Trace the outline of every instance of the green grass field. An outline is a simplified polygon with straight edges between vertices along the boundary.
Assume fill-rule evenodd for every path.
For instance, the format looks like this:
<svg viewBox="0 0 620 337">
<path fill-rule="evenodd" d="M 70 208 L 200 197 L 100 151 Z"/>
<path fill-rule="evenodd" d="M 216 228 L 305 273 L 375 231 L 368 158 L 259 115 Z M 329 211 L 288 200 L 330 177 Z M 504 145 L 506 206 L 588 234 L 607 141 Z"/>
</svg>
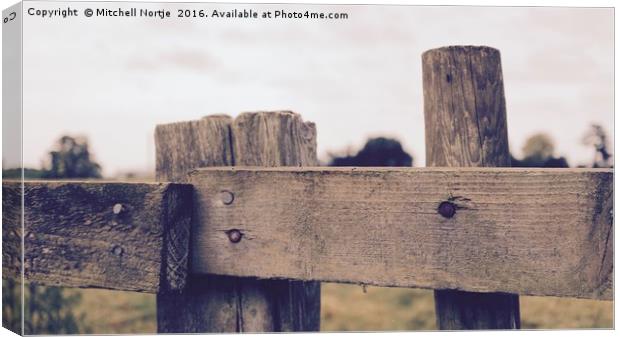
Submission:
<svg viewBox="0 0 620 337">
<path fill-rule="evenodd" d="M 321 331 L 341 331 L 432 330 L 436 329 L 434 314 L 433 292 L 429 290 L 367 287 L 365 293 L 361 286 L 323 283 L 322 290 Z M 147 294 L 91 289 L 66 289 L 67 294 L 77 292 L 82 294 L 82 300 L 73 311 L 77 314 L 85 313 L 84 327 L 96 334 L 117 333 L 156 333 L 156 318 L 155 295 Z M 608 328 L 613 327 L 613 302 L 542 297 L 521 297 L 522 327 L 528 329 Z"/>
</svg>

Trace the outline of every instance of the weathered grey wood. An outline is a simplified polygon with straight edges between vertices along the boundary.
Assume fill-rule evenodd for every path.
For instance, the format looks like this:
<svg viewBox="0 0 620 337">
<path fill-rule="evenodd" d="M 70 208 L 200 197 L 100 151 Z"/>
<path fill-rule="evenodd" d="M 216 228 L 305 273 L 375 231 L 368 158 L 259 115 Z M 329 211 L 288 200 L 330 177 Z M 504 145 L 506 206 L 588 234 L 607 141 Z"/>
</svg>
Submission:
<svg viewBox="0 0 620 337">
<path fill-rule="evenodd" d="M 452 46 L 427 51 L 422 55 L 426 148 L 426 165 L 438 167 L 442 166 L 459 167 L 507 167 L 511 165 L 508 145 L 506 113 L 500 55 L 498 50 L 487 47 L 461 46 Z M 445 330 L 470 329 L 509 329 L 520 328 L 519 300 L 517 295 L 496 293 L 476 294 L 455 291 L 435 290 L 436 315 L 438 327 Z M 506 267 L 510 267 L 510 263 L 506 260 Z"/>
<path fill-rule="evenodd" d="M 442 313 L 438 324 L 445 330 L 470 329 L 506 329 L 506 327 L 518 327 L 517 325 L 520 320 L 519 303 L 519 296 L 514 294 L 499 294 L 505 296 L 497 296 L 496 293 L 481 293 L 452 290 L 443 290 L 434 292 L 436 311 Z M 508 315 L 506 312 L 506 308 L 512 311 Z"/>
<path fill-rule="evenodd" d="M 195 170 L 189 175 L 195 191 L 195 218 L 190 269 L 196 273 L 357 283 L 399 287 L 413 287 L 603 299 L 612 299 L 612 289 L 608 281 L 612 274 L 611 255 L 613 172 L 608 169 L 425 168 L 268 168 L 232 167 Z M 445 201 L 453 202 L 457 211 L 451 219 L 438 214 L 438 206 Z M 242 233 L 239 243 L 231 243 L 226 233 L 235 229 Z M 234 203 L 222 203 L 221 190 L 234 193 Z"/>
<path fill-rule="evenodd" d="M 218 115 L 206 117 L 198 121 L 182 122 L 157 126 L 155 132 L 156 156 L 156 176 L 159 181 L 187 181 L 187 171 L 199 167 L 233 165 L 230 128 L 232 120 L 229 116 Z M 235 286 L 230 280 L 216 276 L 202 276 L 189 274 L 186 288 L 181 293 L 157 293 L 157 309 L 158 333 L 231 332 L 237 331 L 237 301 L 234 295 Z"/>
<path fill-rule="evenodd" d="M 3 185 L 2 194 L 2 281 L 3 293 L 2 303 L 3 307 L 2 314 L 2 327 L 10 330 L 19 335 L 24 335 L 22 309 L 24 307 L 23 296 L 23 282 L 21 266 L 22 264 L 22 229 L 21 225 L 22 203 L 22 191 L 21 184 L 16 184 Z"/>
<path fill-rule="evenodd" d="M 24 276 L 28 282 L 67 287 L 92 287 L 145 292 L 174 291 L 183 288 L 187 269 L 187 261 L 181 266 L 170 262 L 170 249 L 187 252 L 187 245 L 170 247 L 167 243 L 167 233 L 179 227 L 188 230 L 191 210 L 191 185 L 159 184 L 33 181 L 24 183 L 24 217 L 23 232 Z M 3 182 L 3 211 L 7 216 L 3 218 L 3 234 L 4 246 L 3 259 L 3 275 L 19 277 L 22 250 L 21 197 L 21 182 Z"/>
<path fill-rule="evenodd" d="M 230 129 L 231 117 L 224 115 L 211 115 L 200 120 L 159 125 L 155 128 L 156 160 L 156 177 L 158 181 L 184 181 L 189 170 L 200 167 L 223 165 L 233 165 L 232 150 L 230 143 Z"/>
<path fill-rule="evenodd" d="M 3 278 L 10 278 L 16 281 L 22 279 L 22 272 L 21 268 L 22 262 L 22 241 L 23 233 L 21 224 L 22 220 L 22 187 L 20 182 L 11 182 L 3 181 L 2 190 L 2 258 Z"/>
<path fill-rule="evenodd" d="M 244 113 L 237 117 L 232 125 L 233 146 L 235 157 L 235 166 L 265 166 L 269 167 L 284 166 L 317 166 L 316 147 L 316 125 L 311 122 L 304 122 L 301 116 L 289 111 L 272 112 Z"/>
<path fill-rule="evenodd" d="M 320 289 L 319 283 L 282 280 L 258 280 L 250 278 L 229 277 L 212 275 L 204 276 L 190 276 L 187 290 L 178 295 L 158 294 L 158 332 L 238 332 L 261 331 L 302 331 L 319 329 Z M 199 124 L 191 122 L 157 126 L 157 145 L 158 179 L 186 181 L 186 173 L 192 168 L 211 166 L 244 165 L 251 163 L 257 165 L 316 165 L 316 132 L 313 124 L 303 122 L 299 116 L 290 112 L 262 112 L 241 114 L 235 121 L 226 116 L 213 116 L 202 119 Z M 235 203 L 224 191 L 217 191 L 222 199 Z M 194 226 L 192 234 L 193 241 L 201 235 Z M 201 146 L 186 146 L 189 142 Z M 204 142 L 196 141 L 199 136 Z M 194 260 L 198 257 L 194 255 L 190 258 Z M 242 260 L 234 262 L 242 264 Z"/>
<path fill-rule="evenodd" d="M 234 150 L 235 165 L 240 166 L 258 165 L 263 166 L 312 166 L 318 164 L 316 152 L 316 129 L 314 123 L 303 121 L 301 116 L 289 111 L 279 111 L 277 112 L 261 112 L 243 113 L 236 118 L 232 125 L 232 142 Z M 242 296 L 243 328 L 239 331 L 250 332 L 273 331 L 318 331 L 320 327 L 320 283 L 285 280 L 257 280 L 241 284 L 241 288 L 245 291 Z M 202 226 L 197 226 L 195 232 L 197 234 L 192 247 L 197 247 L 196 241 L 202 238 Z M 252 312 L 263 313 L 253 318 Z M 242 265 L 250 261 L 238 260 Z M 203 214 L 202 210 L 197 210 L 196 214 Z M 236 249 L 230 245 L 227 250 Z M 200 252 L 196 252 L 197 259 L 199 259 Z"/>
<path fill-rule="evenodd" d="M 498 50 L 492 48 L 468 46 L 464 47 L 455 46 L 429 50 L 422 55 L 425 123 L 426 158 L 427 166 L 446 167 L 510 167 L 510 155 L 508 148 L 506 113 L 500 55 Z"/>
</svg>

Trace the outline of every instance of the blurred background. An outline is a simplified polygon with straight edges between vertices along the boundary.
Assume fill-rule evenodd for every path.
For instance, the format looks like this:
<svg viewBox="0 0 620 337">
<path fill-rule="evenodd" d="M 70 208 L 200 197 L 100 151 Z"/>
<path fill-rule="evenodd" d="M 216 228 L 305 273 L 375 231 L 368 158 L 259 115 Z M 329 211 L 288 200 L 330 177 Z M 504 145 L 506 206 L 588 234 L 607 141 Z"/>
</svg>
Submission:
<svg viewBox="0 0 620 337">
<path fill-rule="evenodd" d="M 140 8 L 171 10 L 174 17 L 178 8 L 226 11 L 232 9 L 261 11 L 276 10 L 349 14 L 346 20 L 175 18 L 169 19 L 113 17 L 73 17 L 59 20 L 25 16 L 23 49 L 24 131 L 24 165 L 31 167 L 40 166 L 50 145 L 62 134 L 79 134 L 87 136 L 105 177 L 116 177 L 129 173 L 150 175 L 154 170 L 154 127 L 158 124 L 197 119 L 205 115 L 224 113 L 236 117 L 240 112 L 262 110 L 292 110 L 318 125 L 318 157 L 327 163 L 330 152 L 361 148 L 369 137 L 386 136 L 398 138 L 405 150 L 415 156 L 417 166 L 425 166 L 421 54 L 426 50 L 447 45 L 488 45 L 501 51 L 508 119 L 508 134 L 511 147 L 518 150 L 532 133 L 544 132 L 554 139 L 557 153 L 565 157 L 571 166 L 586 165 L 592 161 L 592 152 L 581 141 L 583 131 L 592 123 L 600 125 L 613 138 L 614 84 L 613 8 L 431 6 L 164 4 L 141 3 Z M 114 3 L 71 3 L 81 13 L 86 7 L 117 9 L 135 5 Z M 57 9 L 57 3 L 31 2 L 35 9 Z"/>
<path fill-rule="evenodd" d="M 183 4 L 182 8 L 213 10 L 243 9 L 329 12 L 348 13 L 348 20 L 276 20 L 96 18 L 77 17 L 57 20 L 26 17 L 24 27 L 24 79 L 23 154 L 26 179 L 59 179 L 154 180 L 154 129 L 157 124 L 196 119 L 209 114 L 226 113 L 234 117 L 244 111 L 290 109 L 317 124 L 319 157 L 323 166 L 425 166 L 421 53 L 435 47 L 458 44 L 488 45 L 501 50 L 507 106 L 509 139 L 514 167 L 613 167 L 614 70 L 613 65 L 613 9 L 600 8 L 456 7 Z M 140 333 L 156 331 L 155 295 L 92 289 L 66 289 L 26 284 L 26 333 Z M 328 331 L 354 330 L 358 331 L 435 329 L 433 295 L 431 290 L 402 289 L 323 284 L 321 329 Z M 521 302 L 523 328 L 610 328 L 613 323 L 613 302 L 523 296 Z M 3 178 L 17 178 L 18 154 L 3 151 Z M 3 279 L 3 300 L 15 302 L 18 286 Z M 131 7 L 125 3 L 72 3 L 81 12 L 86 6 L 104 8 Z M 3 306 L 3 323 L 17 324 L 16 307 Z M 181 4 L 142 4 L 141 8 L 177 10 Z M 54 9 L 57 4 L 30 2 L 37 9 Z"/>
</svg>

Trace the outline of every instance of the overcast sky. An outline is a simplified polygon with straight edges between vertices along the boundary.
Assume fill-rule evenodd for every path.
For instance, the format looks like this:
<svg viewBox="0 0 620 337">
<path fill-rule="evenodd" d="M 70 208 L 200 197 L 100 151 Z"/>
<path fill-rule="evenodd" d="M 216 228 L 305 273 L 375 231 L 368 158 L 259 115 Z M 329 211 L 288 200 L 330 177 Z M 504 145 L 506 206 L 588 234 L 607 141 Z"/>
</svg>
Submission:
<svg viewBox="0 0 620 337">
<path fill-rule="evenodd" d="M 415 166 L 425 166 L 421 55 L 425 50 L 447 45 L 487 45 L 501 50 L 504 75 L 511 152 L 520 157 L 524 139 L 536 132 L 547 132 L 556 141 L 556 155 L 567 156 L 570 165 L 590 164 L 594 150 L 581 144 L 581 138 L 591 123 L 600 123 L 613 137 L 613 9 L 551 8 L 360 6 L 167 4 L 141 4 L 140 8 L 182 8 L 211 10 L 232 8 L 305 10 L 349 13 L 349 20 L 322 21 L 302 20 L 183 19 L 98 18 L 44 19 L 26 16 L 24 27 L 24 160 L 26 167 L 39 167 L 54 141 L 63 134 L 84 135 L 89 138 L 92 151 L 108 177 L 127 171 L 154 171 L 154 129 L 156 124 L 196 119 L 209 114 L 224 113 L 235 116 L 244 111 L 286 109 L 301 113 L 305 120 L 317 122 L 319 158 L 326 160 L 328 152 L 359 149 L 368 137 L 382 135 L 396 137 L 414 157 Z M 59 3 L 30 3 L 26 7 L 57 9 Z M 72 5 L 82 13 L 87 6 L 102 8 L 104 3 Z M 108 4 L 109 8 L 132 7 L 125 3 Z"/>
</svg>

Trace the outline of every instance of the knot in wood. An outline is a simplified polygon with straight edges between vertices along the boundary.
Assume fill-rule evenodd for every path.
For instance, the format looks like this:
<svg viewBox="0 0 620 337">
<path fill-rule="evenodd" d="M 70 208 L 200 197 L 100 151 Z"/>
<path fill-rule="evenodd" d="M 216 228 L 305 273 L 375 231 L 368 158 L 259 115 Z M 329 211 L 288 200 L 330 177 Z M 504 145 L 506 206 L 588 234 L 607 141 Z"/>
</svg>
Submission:
<svg viewBox="0 0 620 337">
<path fill-rule="evenodd" d="M 438 210 L 437 210 L 439 214 L 446 218 L 451 218 L 455 215 L 457 206 L 451 202 L 447 201 L 444 201 L 439 204 Z"/>
<path fill-rule="evenodd" d="M 231 243 L 238 243 L 241 239 L 243 235 L 238 229 L 232 229 L 226 232 L 226 233 Z"/>
</svg>

